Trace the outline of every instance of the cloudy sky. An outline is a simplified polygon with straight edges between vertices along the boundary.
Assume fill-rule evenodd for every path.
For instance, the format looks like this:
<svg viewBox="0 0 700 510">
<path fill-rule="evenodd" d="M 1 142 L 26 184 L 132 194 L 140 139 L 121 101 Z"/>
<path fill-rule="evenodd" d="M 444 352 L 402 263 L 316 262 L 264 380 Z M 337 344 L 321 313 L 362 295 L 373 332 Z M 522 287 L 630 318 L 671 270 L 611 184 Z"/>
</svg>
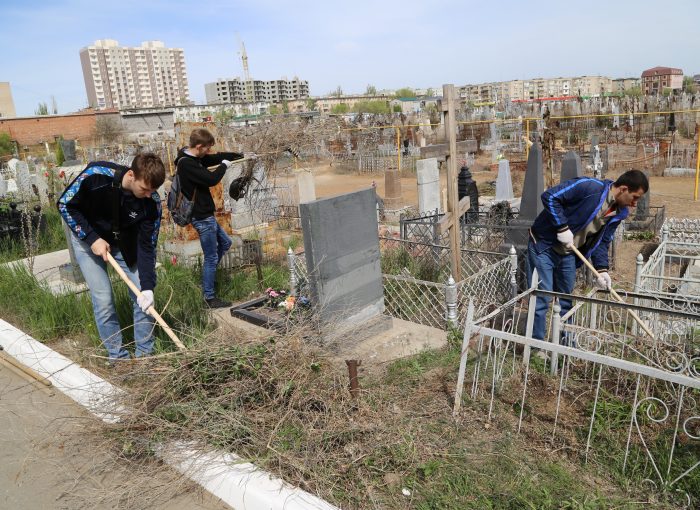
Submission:
<svg viewBox="0 0 700 510">
<path fill-rule="evenodd" d="M 139 46 L 144 40 L 161 40 L 169 47 L 184 48 L 192 100 L 204 103 L 204 83 L 242 74 L 237 35 L 245 42 L 252 77 L 265 80 L 296 76 L 309 81 L 312 95 L 323 95 L 341 86 L 345 93 L 361 93 L 370 83 L 378 88 L 423 87 L 528 78 L 602 74 L 614 78 L 640 75 L 643 69 L 659 65 L 683 68 L 685 74 L 700 74 L 700 0 L 646 1 L 589 0 L 585 2 L 541 1 L 377 1 L 354 0 L 342 2 L 249 0 L 245 2 L 133 0 L 54 0 L 0 0 L 0 40 L 4 56 L 0 65 L 0 81 L 10 81 L 18 116 L 32 115 L 38 104 L 55 96 L 61 114 L 88 105 L 78 51 L 98 39 L 116 39 L 122 46 Z"/>
</svg>

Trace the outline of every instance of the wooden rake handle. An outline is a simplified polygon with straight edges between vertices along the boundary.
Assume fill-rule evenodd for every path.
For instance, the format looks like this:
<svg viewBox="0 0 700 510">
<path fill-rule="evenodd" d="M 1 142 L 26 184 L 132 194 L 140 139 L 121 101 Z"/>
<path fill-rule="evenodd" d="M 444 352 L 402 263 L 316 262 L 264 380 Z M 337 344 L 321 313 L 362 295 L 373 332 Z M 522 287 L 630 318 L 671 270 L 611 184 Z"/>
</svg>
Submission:
<svg viewBox="0 0 700 510">
<path fill-rule="evenodd" d="M 600 274 L 594 267 L 573 244 L 569 244 L 568 248 L 572 250 L 576 255 L 592 272 L 596 278 L 600 278 Z M 629 309 L 629 312 L 651 339 L 655 338 L 653 333 L 641 319 L 633 310 Z M 611 287 L 610 292 L 614 298 L 621 303 L 625 303 L 622 297 Z"/>
<path fill-rule="evenodd" d="M 232 166 L 252 160 L 257 158 L 243 157 L 245 158 L 238 159 L 231 161 L 232 165 Z M 211 166 L 207 167 L 207 170 L 212 171 L 217 169 L 221 164 Z"/>
<path fill-rule="evenodd" d="M 180 350 L 186 350 L 186 347 L 158 313 L 152 305 L 147 311 L 160 325 L 166 333 Z M 108 261 L 117 273 L 130 289 L 135 294 L 137 298 L 142 295 L 140 291 L 132 281 L 128 277 L 121 268 L 111 254 L 107 252 Z"/>
</svg>

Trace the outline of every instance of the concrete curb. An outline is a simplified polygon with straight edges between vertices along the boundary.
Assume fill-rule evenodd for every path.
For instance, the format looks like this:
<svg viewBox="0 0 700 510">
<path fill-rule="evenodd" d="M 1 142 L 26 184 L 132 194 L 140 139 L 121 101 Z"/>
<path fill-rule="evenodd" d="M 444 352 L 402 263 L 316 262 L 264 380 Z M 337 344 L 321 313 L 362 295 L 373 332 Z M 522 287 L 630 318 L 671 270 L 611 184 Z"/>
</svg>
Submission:
<svg viewBox="0 0 700 510">
<path fill-rule="evenodd" d="M 159 446 L 158 455 L 171 467 L 197 483 L 236 510 L 339 510 L 335 506 L 309 493 L 291 485 L 233 454 L 201 448 L 196 444 L 173 443 Z M 115 401 L 123 391 L 21 331 L 0 318 L 0 342 L 6 353 L 52 382 L 53 386 L 97 417 L 108 423 L 114 423 L 129 410 L 115 405 Z"/>
</svg>

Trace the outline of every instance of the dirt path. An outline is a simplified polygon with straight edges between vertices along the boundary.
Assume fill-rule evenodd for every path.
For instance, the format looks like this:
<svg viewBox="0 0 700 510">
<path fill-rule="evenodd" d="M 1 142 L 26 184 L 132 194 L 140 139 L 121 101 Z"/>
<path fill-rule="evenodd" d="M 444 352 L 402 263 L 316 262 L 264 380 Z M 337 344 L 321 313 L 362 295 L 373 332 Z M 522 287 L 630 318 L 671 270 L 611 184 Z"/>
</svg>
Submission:
<svg viewBox="0 0 700 510">
<path fill-rule="evenodd" d="M 58 392 L 41 388 L 0 364 L 0 450 L 2 454 L 0 465 L 0 509 L 93 509 L 102 510 L 122 508 L 137 509 L 188 510 L 193 509 L 222 510 L 230 508 L 183 478 L 167 467 L 154 461 L 147 468 L 137 467 L 118 457 L 117 453 L 100 443 L 100 434 L 95 431 L 102 425 L 71 400 Z"/>
</svg>

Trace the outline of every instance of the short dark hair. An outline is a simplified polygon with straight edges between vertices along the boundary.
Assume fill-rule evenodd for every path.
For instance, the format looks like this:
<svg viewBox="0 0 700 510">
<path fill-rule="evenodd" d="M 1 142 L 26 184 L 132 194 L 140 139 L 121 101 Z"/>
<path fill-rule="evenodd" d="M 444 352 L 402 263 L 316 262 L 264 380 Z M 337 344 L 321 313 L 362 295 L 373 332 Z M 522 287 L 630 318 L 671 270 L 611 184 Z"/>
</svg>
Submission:
<svg viewBox="0 0 700 510">
<path fill-rule="evenodd" d="M 614 184 L 615 187 L 626 186 L 632 192 L 638 191 L 641 188 L 646 194 L 649 189 L 649 182 L 647 177 L 641 170 L 629 170 L 618 177 Z"/>
<path fill-rule="evenodd" d="M 197 145 L 210 146 L 215 145 L 215 139 L 211 132 L 206 129 L 202 128 L 197 128 L 192 131 L 190 135 L 189 142 L 189 147 L 194 149 Z"/>
<path fill-rule="evenodd" d="M 165 179 L 166 173 L 164 164 L 159 156 L 150 152 L 146 152 L 137 154 L 132 163 L 131 168 L 136 180 L 142 180 L 152 188 L 159 188 L 163 183 Z"/>
</svg>

